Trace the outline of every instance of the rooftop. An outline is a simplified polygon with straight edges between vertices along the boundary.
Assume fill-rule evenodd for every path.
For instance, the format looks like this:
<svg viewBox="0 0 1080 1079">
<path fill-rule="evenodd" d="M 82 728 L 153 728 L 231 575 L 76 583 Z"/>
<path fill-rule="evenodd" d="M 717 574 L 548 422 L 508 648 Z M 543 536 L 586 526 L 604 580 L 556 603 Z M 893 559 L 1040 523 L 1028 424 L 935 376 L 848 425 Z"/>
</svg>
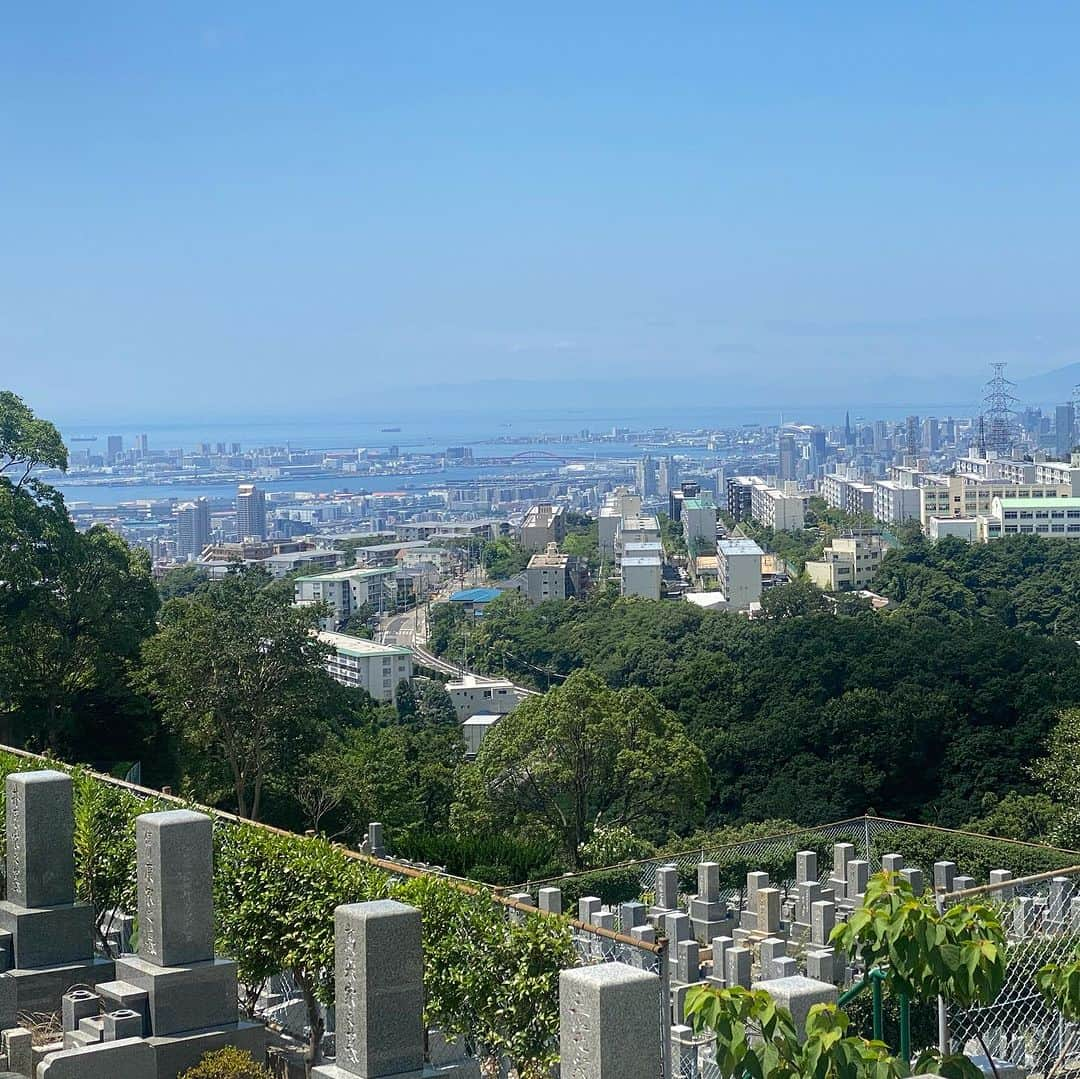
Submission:
<svg viewBox="0 0 1080 1079">
<path fill-rule="evenodd" d="M 320 641 L 332 647 L 339 653 L 360 657 L 375 655 L 411 655 L 411 650 L 407 648 L 380 644 L 373 641 L 342 633 L 326 631 L 319 631 L 317 635 Z"/>
<path fill-rule="evenodd" d="M 717 546 L 718 552 L 726 556 L 739 555 L 753 555 L 762 556 L 764 552 L 760 546 L 753 540 L 744 538 L 718 539 Z"/>
<path fill-rule="evenodd" d="M 498 597 L 501 593 L 499 589 L 495 588 L 476 587 L 455 592 L 450 596 L 450 602 L 461 602 L 482 603 L 489 602 Z"/>
<path fill-rule="evenodd" d="M 1048 499 L 1044 497 L 1034 498 L 998 498 L 993 501 L 1001 504 L 1002 509 L 1051 509 L 1059 511 L 1065 509 L 1080 509 L 1080 497 L 1072 496 L 1061 496 Z"/>
<path fill-rule="evenodd" d="M 363 578 L 373 576 L 383 576 L 394 574 L 396 570 L 395 566 L 377 567 L 361 567 L 355 566 L 349 568 L 307 575 L 296 578 L 297 581 L 337 581 L 356 578 Z"/>
<path fill-rule="evenodd" d="M 715 509 L 715 505 L 711 497 L 707 496 L 684 498 L 683 503 L 684 510 L 698 510 Z"/>
</svg>

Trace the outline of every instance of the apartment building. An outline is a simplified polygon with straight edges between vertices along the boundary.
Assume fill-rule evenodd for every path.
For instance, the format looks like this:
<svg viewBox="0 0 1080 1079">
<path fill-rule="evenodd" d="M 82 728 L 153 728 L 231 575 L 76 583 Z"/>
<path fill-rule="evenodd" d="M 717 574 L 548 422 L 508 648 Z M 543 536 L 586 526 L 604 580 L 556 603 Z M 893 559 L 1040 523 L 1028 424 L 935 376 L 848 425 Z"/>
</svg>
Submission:
<svg viewBox="0 0 1080 1079">
<path fill-rule="evenodd" d="M 648 599 L 659 600 L 661 596 L 662 571 L 663 561 L 658 542 L 652 543 L 630 544 L 628 550 L 621 556 L 620 571 L 621 595 L 626 596 L 640 596 Z"/>
<path fill-rule="evenodd" d="M 829 506 L 856 516 L 864 514 L 873 516 L 874 511 L 874 490 L 872 485 L 834 473 L 823 476 L 820 487 L 821 495 Z"/>
<path fill-rule="evenodd" d="M 920 520 L 927 529 L 932 518 L 985 516 L 991 514 L 993 500 L 997 498 L 1052 499 L 1068 493 L 1068 487 L 1044 483 L 1015 484 L 963 475 L 926 477 L 927 482 L 919 488 L 920 500 Z"/>
<path fill-rule="evenodd" d="M 989 480 L 996 480 L 1012 484 L 1028 484 L 1039 482 L 1036 475 L 1036 465 L 1032 462 L 998 457 L 991 453 L 984 457 L 972 455 L 957 458 L 954 469 L 957 475 L 967 475 Z"/>
<path fill-rule="evenodd" d="M 717 544 L 717 565 L 720 590 L 731 608 L 739 610 L 745 609 L 760 601 L 762 590 L 762 557 L 764 553 L 757 543 L 748 539 L 736 538 L 719 540 Z"/>
<path fill-rule="evenodd" d="M 954 537 L 970 543 L 976 541 L 978 534 L 978 517 L 957 516 L 955 517 L 931 517 L 926 525 L 930 540 L 936 541 L 948 537 Z"/>
<path fill-rule="evenodd" d="M 874 518 L 886 524 L 898 524 L 906 520 L 920 518 L 920 488 L 904 486 L 896 480 L 879 480 L 874 483 Z"/>
<path fill-rule="evenodd" d="M 352 614 L 366 603 L 381 611 L 393 607 L 399 600 L 395 566 L 382 567 L 356 567 L 296 578 L 294 585 L 294 601 L 297 605 L 324 602 L 330 607 L 330 614 L 323 620 L 325 629 L 334 630 L 341 626 Z"/>
<path fill-rule="evenodd" d="M 621 562 L 625 548 L 629 544 L 636 544 L 647 543 L 659 545 L 661 543 L 659 522 L 656 516 L 628 516 L 621 518 L 615 537 L 615 557 L 617 562 Z"/>
<path fill-rule="evenodd" d="M 576 560 L 570 556 L 559 552 L 556 543 L 550 542 L 545 553 L 537 553 L 531 557 L 526 570 L 526 595 L 531 603 L 536 604 L 553 599 L 567 599 L 577 594 Z"/>
<path fill-rule="evenodd" d="M 859 531 L 836 537 L 824 550 L 822 559 L 807 562 L 805 568 L 812 582 L 823 590 L 832 592 L 868 588 L 876 575 L 888 546 L 879 533 Z"/>
<path fill-rule="evenodd" d="M 688 551 L 692 554 L 698 550 L 707 548 L 707 553 L 712 553 L 717 537 L 717 510 L 710 496 L 700 496 L 682 499 L 682 517 L 683 531 Z"/>
<path fill-rule="evenodd" d="M 990 514 L 977 517 L 979 542 L 987 542 L 1012 534 L 1032 534 L 1050 538 L 1080 540 L 1080 497 L 1068 496 L 1049 501 L 1044 499 L 999 498 L 993 500 Z"/>
<path fill-rule="evenodd" d="M 758 476 L 734 476 L 727 480 L 728 511 L 738 521 L 751 518 L 764 526 L 779 530 L 796 530 L 805 527 L 805 502 L 802 496 L 777 489 Z"/>
<path fill-rule="evenodd" d="M 513 711 L 525 695 L 510 681 L 477 677 L 471 674 L 445 684 L 445 688 L 453 704 L 459 722 L 463 722 L 478 714 L 503 716 Z"/>
<path fill-rule="evenodd" d="M 529 509 L 522 523 L 521 530 L 521 544 L 526 550 L 541 552 L 546 550 L 550 544 L 560 544 L 565 537 L 565 526 L 566 520 L 565 507 L 547 502 L 541 502 Z"/>
<path fill-rule="evenodd" d="M 337 632 L 320 631 L 317 638 L 333 650 L 326 658 L 325 668 L 335 680 L 347 686 L 363 689 L 378 701 L 393 702 L 397 685 L 403 679 L 411 678 L 413 674 L 413 660 L 411 651 L 407 648 L 378 644 L 372 641 Z"/>
<path fill-rule="evenodd" d="M 600 511 L 598 522 L 599 546 L 602 559 L 613 560 L 615 557 L 616 537 L 624 517 L 635 517 L 641 514 L 641 497 L 623 485 L 609 493 Z"/>
<path fill-rule="evenodd" d="M 1060 487 L 1060 493 L 1070 496 L 1080 496 L 1080 464 L 1058 461 L 1047 461 L 1035 463 L 1035 483 Z"/>
</svg>

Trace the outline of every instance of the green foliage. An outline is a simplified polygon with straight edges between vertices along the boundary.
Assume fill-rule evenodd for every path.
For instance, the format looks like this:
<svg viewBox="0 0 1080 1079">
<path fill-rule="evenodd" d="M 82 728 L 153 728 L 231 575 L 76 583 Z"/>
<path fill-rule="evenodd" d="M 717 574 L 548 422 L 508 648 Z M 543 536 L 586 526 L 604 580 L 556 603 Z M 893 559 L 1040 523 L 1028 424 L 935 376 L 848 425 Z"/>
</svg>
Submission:
<svg viewBox="0 0 1080 1079">
<path fill-rule="evenodd" d="M 482 563 L 489 576 L 496 580 L 506 579 L 522 571 L 526 568 L 531 555 L 520 543 L 509 537 L 500 537 L 485 542 L 482 551 Z"/>
<path fill-rule="evenodd" d="M 175 598 L 189 596 L 208 584 L 210 580 L 207 570 L 194 561 L 168 569 L 157 581 L 158 594 L 163 603 Z"/>
<path fill-rule="evenodd" d="M 979 880 L 988 880 L 990 870 L 1004 868 L 1019 876 L 1060 869 L 1076 860 L 1067 853 L 1050 847 L 1016 843 L 957 832 L 907 828 L 877 834 L 872 841 L 872 848 L 876 857 L 893 852 L 903 853 L 906 864 L 921 867 L 928 873 L 936 861 L 951 860 L 963 867 L 965 873 Z"/>
<path fill-rule="evenodd" d="M 597 570 L 601 563 L 599 548 L 599 526 L 597 521 L 579 514 L 567 514 L 566 531 L 561 547 L 562 551 L 577 558 L 593 571 Z"/>
<path fill-rule="evenodd" d="M 687 556 L 688 551 L 683 530 L 680 523 L 672 520 L 666 513 L 660 512 L 658 516 L 662 544 L 665 552 L 669 555 Z"/>
<path fill-rule="evenodd" d="M 954 624 L 975 619 L 989 621 L 1037 634 L 1080 638 L 1080 552 L 1076 544 L 1030 535 L 1009 535 L 989 544 L 969 544 L 951 536 L 932 544 L 921 542 L 887 553 L 874 586 L 894 601 L 903 616 L 928 616 Z"/>
<path fill-rule="evenodd" d="M 645 690 L 634 688 L 614 691 L 589 672 L 578 672 L 547 694 L 525 700 L 485 737 L 474 765 L 463 770 L 460 796 L 451 816 L 459 832 L 480 825 L 489 832 L 496 821 L 556 838 L 571 864 L 581 867 L 581 848 L 597 823 L 628 825 L 644 836 L 692 822 L 708 787 L 704 759 L 687 737 L 676 719 Z"/>
<path fill-rule="evenodd" d="M 1005 934 L 995 909 L 978 902 L 961 902 L 939 913 L 931 896 L 915 896 L 910 885 L 896 874 L 883 872 L 870 879 L 863 905 L 832 932 L 831 943 L 848 955 L 860 955 L 868 968 L 876 966 L 884 970 L 892 990 L 924 1003 L 942 996 L 966 1008 L 991 1005 L 1002 988 L 1005 974 Z"/>
<path fill-rule="evenodd" d="M 254 1060 L 250 1053 L 231 1046 L 207 1053 L 196 1066 L 183 1072 L 180 1079 L 271 1079 L 271 1074 L 268 1069 Z"/>
<path fill-rule="evenodd" d="M 772 587 L 763 592 L 761 599 L 762 615 L 767 619 L 776 620 L 823 613 L 829 608 L 823 592 L 810 582 L 796 580 L 789 583 Z"/>
<path fill-rule="evenodd" d="M 1036 762 L 1033 772 L 1058 808 L 1057 817 L 1049 829 L 1051 841 L 1072 848 L 1080 847 L 1080 749 L 1080 708 L 1071 708 L 1062 712 L 1048 739 L 1046 755 Z"/>
<path fill-rule="evenodd" d="M 1072 1023 L 1080 1022 L 1080 947 L 1078 947 L 1066 962 L 1058 964 L 1053 963 L 1045 965 L 1036 972 L 1034 979 L 1038 990 L 1049 1007 L 1054 1010 L 1061 1013 L 1066 1021 Z"/>
<path fill-rule="evenodd" d="M 42 467 L 66 470 L 68 462 L 67 450 L 56 427 L 49 421 L 36 417 L 32 410 L 11 390 L 0 391 L 0 477 L 18 489 L 26 482 L 35 468 Z"/>
<path fill-rule="evenodd" d="M 263 571 L 244 569 L 229 574 L 211 589 L 169 602 L 163 610 L 160 630 L 143 645 L 145 686 L 189 754 L 190 776 L 201 799 L 214 802 L 231 786 L 237 812 L 258 819 L 266 782 L 288 759 L 297 757 L 316 734 L 319 703 L 342 695 L 322 666 L 327 650 L 311 632 L 319 619 L 316 608 L 298 608 L 265 588 L 268 579 Z"/>
<path fill-rule="evenodd" d="M 955 827 L 978 814 L 985 791 L 1036 793 L 1029 769 L 1062 708 L 1080 706 L 1080 652 L 1072 642 L 1018 633 L 990 620 L 972 619 L 959 634 L 949 623 L 866 612 L 800 615 L 774 620 L 757 620 L 676 603 L 632 603 L 601 590 L 584 601 L 528 607 L 501 596 L 469 627 L 469 662 L 479 669 L 545 688 L 576 670 L 589 669 L 614 688 L 644 686 L 677 715 L 690 739 L 705 753 L 713 788 L 705 810 L 710 823 L 784 817 L 806 825 L 874 812 Z M 431 643 L 460 656 L 459 621 L 453 613 L 435 613 Z"/>
<path fill-rule="evenodd" d="M 915 1001 L 909 1003 L 909 1016 L 911 1027 L 911 1045 L 917 1051 L 937 1045 L 938 1031 L 938 1015 L 936 1002 L 927 1003 Z M 843 1007 L 851 1022 L 850 1031 L 866 1038 L 873 1037 L 873 1001 L 871 992 L 864 992 L 847 1001 Z M 882 987 L 883 1040 L 892 1047 L 900 1045 L 900 1009 L 899 998 L 887 982 Z"/>
<path fill-rule="evenodd" d="M 395 831 L 395 851 L 403 857 L 444 867 L 449 873 L 496 885 L 510 885 L 554 875 L 559 869 L 557 854 L 549 844 L 533 842 L 508 833 L 482 836 L 466 835 L 460 836 L 428 829 L 416 829 L 401 837 Z"/>
<path fill-rule="evenodd" d="M 818 1004 L 811 1008 L 805 1023 L 805 1040 L 801 1040 L 788 1010 L 778 1007 L 766 991 L 736 987 L 725 989 L 703 986 L 692 987 L 687 994 L 685 1012 L 695 1032 L 712 1031 L 717 1037 L 716 1060 L 722 1079 L 831 1079 L 893 1079 L 905 1073 L 884 1043 L 847 1035 L 849 1020 L 845 1013 L 833 1005 Z"/>
<path fill-rule="evenodd" d="M 962 825 L 964 830 L 1018 841 L 1047 843 L 1056 830 L 1062 810 L 1045 793 L 1021 794 L 1015 791 L 1010 791 L 1000 798 L 992 792 L 986 792 L 981 801 L 982 815 Z"/>
</svg>

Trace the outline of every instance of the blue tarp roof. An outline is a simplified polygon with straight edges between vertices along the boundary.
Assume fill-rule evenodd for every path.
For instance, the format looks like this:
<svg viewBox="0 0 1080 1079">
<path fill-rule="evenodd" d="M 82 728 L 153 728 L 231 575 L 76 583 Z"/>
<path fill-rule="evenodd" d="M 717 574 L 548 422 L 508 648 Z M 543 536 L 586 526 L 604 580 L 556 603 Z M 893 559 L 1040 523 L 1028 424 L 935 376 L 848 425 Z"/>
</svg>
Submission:
<svg viewBox="0 0 1080 1079">
<path fill-rule="evenodd" d="M 482 603 L 489 602 L 500 595 L 500 590 L 495 588 L 478 587 L 459 591 L 452 594 L 450 598 L 450 602 L 463 602 Z"/>
</svg>

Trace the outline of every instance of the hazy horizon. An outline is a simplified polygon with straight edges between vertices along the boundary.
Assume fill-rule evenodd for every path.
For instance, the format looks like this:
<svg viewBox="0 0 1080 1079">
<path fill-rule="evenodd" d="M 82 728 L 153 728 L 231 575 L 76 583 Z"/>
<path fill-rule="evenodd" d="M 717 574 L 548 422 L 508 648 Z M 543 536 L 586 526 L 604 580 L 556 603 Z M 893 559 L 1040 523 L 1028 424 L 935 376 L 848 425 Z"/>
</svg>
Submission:
<svg viewBox="0 0 1080 1079">
<path fill-rule="evenodd" d="M 552 5 L 537 13 L 471 6 L 414 10 L 333 3 L 306 12 L 195 3 L 176 9 L 112 3 L 59 18 L 45 6 L 13 10 L 0 49 L 6 226 L 0 265 L 0 349 L 9 385 L 43 415 L 128 418 L 237 412 L 250 415 L 379 414 L 407 394 L 418 408 L 500 405 L 499 379 L 520 379 L 546 409 L 569 383 L 594 406 L 645 398 L 774 408 L 883 400 L 977 401 L 991 361 L 1005 361 L 1018 382 L 1080 361 L 1080 310 L 1075 300 L 1080 229 L 1074 205 L 1080 159 L 1074 42 L 1080 11 L 1070 5 L 871 8 L 842 2 L 824 8 L 610 5 Z"/>
</svg>

